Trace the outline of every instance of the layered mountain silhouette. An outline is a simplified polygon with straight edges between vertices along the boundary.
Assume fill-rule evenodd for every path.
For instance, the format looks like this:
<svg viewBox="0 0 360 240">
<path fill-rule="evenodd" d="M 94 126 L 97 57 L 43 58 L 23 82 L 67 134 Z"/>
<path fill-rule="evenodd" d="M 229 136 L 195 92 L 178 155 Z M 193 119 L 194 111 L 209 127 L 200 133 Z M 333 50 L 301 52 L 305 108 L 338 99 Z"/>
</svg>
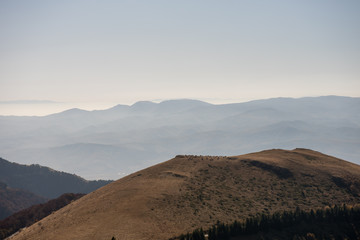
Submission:
<svg viewBox="0 0 360 240">
<path fill-rule="evenodd" d="M 353 205 L 360 202 L 360 166 L 355 164 L 314 151 L 305 149 L 290 150 L 271 150 L 231 157 L 217 156 L 179 155 L 170 160 L 127 176 L 105 186 L 85 196 L 14 235 L 9 239 L 112 239 L 112 238 L 128 240 L 155 239 L 168 239 L 201 227 L 205 229 L 219 222 L 230 223 L 263 213 L 267 214 L 287 210 L 294 211 L 298 208 L 307 210 L 342 204 Z"/>
<path fill-rule="evenodd" d="M 88 181 L 76 175 L 63 172 L 56 171 L 47 167 L 36 165 L 23 165 L 10 162 L 4 159 L 0 158 L 0 219 L 4 219 L 12 214 L 35 204 L 43 203 L 52 198 L 56 198 L 65 193 L 89 193 L 111 182 L 102 180 L 94 181 Z"/>
<path fill-rule="evenodd" d="M 7 186 L 8 185 L 0 181 L 0 220 L 5 218 L 16 212 L 36 204 L 42 203 L 46 201 L 46 198 L 37 195 L 28 191 L 19 189 L 14 189 Z"/>
<path fill-rule="evenodd" d="M 7 160 L 0 158 L 0 181 L 12 188 L 21 189 L 28 191 L 48 199 L 56 198 L 65 193 L 89 193 L 111 182 L 111 181 L 100 180 L 96 181 L 89 181 L 73 174 L 57 171 L 50 168 L 38 165 L 23 165 L 7 161 Z"/>
<path fill-rule="evenodd" d="M 71 202 L 85 195 L 83 194 L 66 193 L 57 198 L 42 204 L 37 204 L 25 209 L 15 213 L 3 220 L 0 220 L 0 239 L 4 239 L 9 236 L 16 232 L 22 228 L 29 226 L 45 217 L 49 215 L 53 212 L 65 206 Z"/>
<path fill-rule="evenodd" d="M 3 157 L 19 163 L 31 164 L 36 163 L 79 175 L 88 179 L 116 179 L 140 169 L 158 163 L 163 159 L 168 159 L 177 154 L 212 155 L 234 155 L 240 152 L 251 152 L 274 148 L 292 149 L 298 147 L 303 147 L 318 150 L 360 164 L 360 98 L 328 96 L 321 97 L 293 99 L 289 98 L 280 98 L 232 104 L 214 105 L 194 100 L 175 100 L 158 103 L 146 102 L 139 102 L 131 106 L 119 105 L 106 110 L 90 111 L 75 109 L 43 117 L 0 117 L 0 151 Z"/>
</svg>

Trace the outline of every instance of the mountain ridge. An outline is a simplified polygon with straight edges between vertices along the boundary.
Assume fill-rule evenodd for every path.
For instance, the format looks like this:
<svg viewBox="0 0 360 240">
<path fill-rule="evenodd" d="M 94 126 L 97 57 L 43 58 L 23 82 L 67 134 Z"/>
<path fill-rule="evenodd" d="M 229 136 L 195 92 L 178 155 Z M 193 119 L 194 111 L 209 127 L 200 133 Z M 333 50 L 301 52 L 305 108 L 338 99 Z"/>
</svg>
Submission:
<svg viewBox="0 0 360 240">
<path fill-rule="evenodd" d="M 28 165 L 23 165 L 10 162 L 0 157 L 0 181 L 12 188 L 21 189 L 25 190 L 48 199 L 55 198 L 65 193 L 88 193 L 96 189 L 109 183 L 111 181 L 88 181 L 74 174 L 71 174 L 64 172 L 57 171 L 53 169 L 36 164 Z"/>
<path fill-rule="evenodd" d="M 116 179 L 120 177 L 119 173 L 128 174 L 157 163 L 162 159 L 168 159 L 177 154 L 184 153 L 196 155 L 233 155 L 239 152 L 252 152 L 273 148 L 292 149 L 299 146 L 324 152 L 360 164 L 360 134 L 354 134 L 360 131 L 360 98 L 329 96 L 293 99 L 289 98 L 280 98 L 264 100 L 258 100 L 242 103 L 215 105 L 195 100 L 178 100 L 150 103 L 150 107 L 144 106 L 140 109 L 135 110 L 130 106 L 123 106 L 97 111 L 77 111 L 73 114 L 64 114 L 33 118 L 12 118 L 0 117 L 0 151 L 3 157 L 23 164 L 36 163 L 67 172 L 73 172 L 88 179 L 104 178 L 103 173 L 107 174 L 107 179 Z M 103 147 L 96 156 L 92 154 L 91 144 L 99 144 Z M 76 153 L 76 144 L 88 145 Z M 112 146 L 113 151 L 107 152 L 107 146 Z M 66 145 L 74 148 L 61 148 Z M 88 162 L 94 163 L 93 168 Z M 89 166 L 86 168 L 79 167 L 85 165 Z M 124 154 L 117 154 L 122 150 Z M 69 156 L 70 160 L 62 156 Z M 69 152 L 73 153 L 70 157 Z"/>
<path fill-rule="evenodd" d="M 340 99 L 344 100 L 355 99 L 360 100 L 360 97 L 355 97 L 332 95 L 325 95 L 327 96 L 307 97 L 301 97 L 297 98 L 287 97 L 279 97 L 273 98 L 252 100 L 243 102 L 224 103 L 218 104 L 213 104 L 205 101 L 188 98 L 182 99 L 175 99 L 165 100 L 158 103 L 151 101 L 138 101 L 134 103 L 129 105 L 123 104 L 117 104 L 112 107 L 103 109 L 87 110 L 79 108 L 72 108 L 56 113 L 50 114 L 43 116 L 14 116 L 0 115 L 0 117 L 15 118 L 20 117 L 20 118 L 24 117 L 37 118 L 43 118 L 54 115 L 71 112 L 76 112 L 91 113 L 102 112 L 110 110 L 114 110 L 118 108 L 124 108 L 128 109 L 136 106 L 146 104 L 144 105 L 155 106 L 166 105 L 170 103 L 185 102 L 197 103 L 210 106 L 223 106 L 248 105 L 252 105 L 261 104 L 265 102 L 279 102 L 283 100 L 293 101 L 300 100 L 306 101 L 308 100 L 317 99 L 336 100 Z M 50 101 L 44 101 L 47 102 L 52 102 Z"/>
<path fill-rule="evenodd" d="M 354 204 L 360 202 L 360 166 L 311 150 L 298 148 L 290 151 L 276 149 L 235 156 L 211 156 L 179 155 L 172 159 L 122 178 L 85 196 L 19 233 L 9 239 L 111 239 L 113 235 L 118 239 L 132 240 L 155 239 L 168 239 L 201 227 L 210 227 L 219 220 L 225 223 L 259 214 L 287 210 L 293 210 L 297 207 L 304 210 L 320 208 L 333 205 Z"/>
</svg>

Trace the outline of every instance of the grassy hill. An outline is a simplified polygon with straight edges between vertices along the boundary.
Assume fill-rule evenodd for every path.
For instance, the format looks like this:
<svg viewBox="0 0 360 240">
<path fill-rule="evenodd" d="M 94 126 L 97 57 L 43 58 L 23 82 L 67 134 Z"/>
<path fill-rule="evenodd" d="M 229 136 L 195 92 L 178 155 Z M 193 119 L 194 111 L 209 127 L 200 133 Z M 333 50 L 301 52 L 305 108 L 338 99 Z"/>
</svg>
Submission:
<svg viewBox="0 0 360 240">
<path fill-rule="evenodd" d="M 287 210 L 294 210 L 298 207 L 303 210 L 315 209 L 327 206 L 347 204 L 352 205 L 360 202 L 360 166 L 310 150 L 296 149 L 292 151 L 280 150 L 271 150 L 231 157 L 191 156 L 180 155 L 170 160 L 125 177 L 83 197 L 14 236 L 9 239 L 110 239 L 114 236 L 118 239 L 130 240 L 153 239 L 168 239 L 201 227 L 208 228 L 217 222 L 230 223 L 236 220 Z"/>
</svg>

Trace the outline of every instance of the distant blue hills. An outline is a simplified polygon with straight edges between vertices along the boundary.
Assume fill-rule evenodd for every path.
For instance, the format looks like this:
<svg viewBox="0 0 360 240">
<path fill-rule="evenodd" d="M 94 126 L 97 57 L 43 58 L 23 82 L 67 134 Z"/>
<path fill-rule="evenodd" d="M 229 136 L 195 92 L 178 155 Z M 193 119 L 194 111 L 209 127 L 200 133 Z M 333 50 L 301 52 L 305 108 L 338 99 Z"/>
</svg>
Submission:
<svg viewBox="0 0 360 240">
<path fill-rule="evenodd" d="M 130 106 L 118 105 L 106 110 L 87 111 L 79 109 L 71 109 L 63 112 L 42 117 L 12 117 L 0 116 L 0 156 L 15 162 L 28 164 L 37 163 L 68 172 L 75 173 L 88 179 L 116 179 L 135 171 L 168 159 L 178 154 L 219 155 L 234 155 L 274 148 L 293 149 L 299 147 L 312 149 L 360 164 L 360 98 L 333 96 L 290 98 L 278 98 L 252 101 L 243 103 L 223 104 L 217 105 L 195 100 L 186 99 L 165 101 L 160 103 L 146 102 L 139 102 Z"/>
</svg>

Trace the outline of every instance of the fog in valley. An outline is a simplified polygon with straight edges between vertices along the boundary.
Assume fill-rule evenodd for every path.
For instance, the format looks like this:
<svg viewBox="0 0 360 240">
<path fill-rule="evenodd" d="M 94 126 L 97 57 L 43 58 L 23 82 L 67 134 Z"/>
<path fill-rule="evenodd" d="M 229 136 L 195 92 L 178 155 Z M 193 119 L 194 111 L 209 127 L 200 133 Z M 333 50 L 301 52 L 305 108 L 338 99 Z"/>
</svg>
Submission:
<svg viewBox="0 0 360 240">
<path fill-rule="evenodd" d="M 213 155 L 236 155 L 273 148 L 293 149 L 299 147 L 312 149 L 360 164 L 360 98 L 328 96 L 322 97 L 293 99 L 289 98 L 281 98 L 253 101 L 244 103 L 216 105 L 194 100 L 175 100 L 158 103 L 148 102 L 138 102 L 133 105 L 118 105 L 107 110 L 89 111 L 74 109 L 42 117 L 0 117 L 0 149 L 3 158 L 16 162 L 30 164 L 36 163 L 79 175 L 88 179 L 117 179 L 128 174 L 171 158 L 178 154 Z"/>
</svg>

